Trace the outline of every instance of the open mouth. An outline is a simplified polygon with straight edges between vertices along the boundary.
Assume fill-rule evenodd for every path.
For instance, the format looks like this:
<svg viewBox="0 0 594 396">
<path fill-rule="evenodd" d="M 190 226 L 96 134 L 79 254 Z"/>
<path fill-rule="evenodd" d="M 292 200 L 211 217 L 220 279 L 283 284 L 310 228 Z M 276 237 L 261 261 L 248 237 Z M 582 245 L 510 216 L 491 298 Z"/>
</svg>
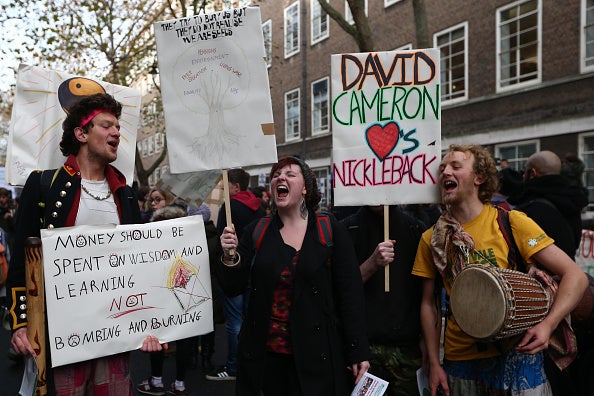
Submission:
<svg viewBox="0 0 594 396">
<path fill-rule="evenodd" d="M 447 180 L 443 182 L 443 190 L 447 192 L 452 190 L 456 188 L 457 187 L 457 183 L 455 181 L 449 180 Z"/>
<path fill-rule="evenodd" d="M 287 186 L 283 185 L 279 185 L 276 189 L 276 193 L 279 198 L 283 198 L 287 196 L 289 192 L 289 190 Z"/>
<path fill-rule="evenodd" d="M 119 142 L 117 141 L 110 141 L 109 140 L 108 145 L 116 149 L 118 148 Z"/>
</svg>

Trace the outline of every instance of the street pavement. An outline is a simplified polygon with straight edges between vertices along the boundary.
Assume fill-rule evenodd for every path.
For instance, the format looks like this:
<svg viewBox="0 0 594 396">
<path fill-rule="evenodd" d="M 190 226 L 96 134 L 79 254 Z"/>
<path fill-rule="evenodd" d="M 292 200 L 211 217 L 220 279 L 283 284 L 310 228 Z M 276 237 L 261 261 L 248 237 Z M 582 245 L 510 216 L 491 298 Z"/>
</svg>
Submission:
<svg viewBox="0 0 594 396">
<path fill-rule="evenodd" d="M 0 327 L 0 374 L 0 396 L 7 396 L 18 395 L 22 376 L 23 365 L 15 362 L 8 358 L 8 350 L 11 333 Z M 197 367 L 188 369 L 186 377 L 187 396 L 233 396 L 235 387 L 235 381 L 211 381 L 205 379 L 200 363 L 199 355 Z M 150 364 L 148 355 L 139 351 L 132 351 L 131 356 L 131 369 L 134 386 L 134 395 L 140 395 L 135 388 L 138 383 L 150 376 Z M 215 354 L 212 361 L 215 367 L 224 364 L 226 355 L 226 335 L 224 325 L 215 325 Z M 175 356 L 167 352 L 164 367 L 164 381 L 166 388 L 175 378 Z"/>
</svg>

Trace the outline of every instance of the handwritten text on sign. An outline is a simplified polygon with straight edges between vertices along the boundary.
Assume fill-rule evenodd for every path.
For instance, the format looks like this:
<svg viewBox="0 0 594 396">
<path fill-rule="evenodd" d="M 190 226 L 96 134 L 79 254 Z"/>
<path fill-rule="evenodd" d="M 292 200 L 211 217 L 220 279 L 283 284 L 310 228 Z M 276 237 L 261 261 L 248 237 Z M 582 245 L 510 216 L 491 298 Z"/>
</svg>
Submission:
<svg viewBox="0 0 594 396">
<path fill-rule="evenodd" d="M 426 50 L 332 55 L 332 117 L 334 122 L 333 143 L 333 183 L 335 190 L 335 204 L 340 205 L 417 203 L 438 201 L 437 172 L 441 148 L 440 141 L 440 95 L 439 50 Z M 395 194 L 395 187 L 400 187 Z"/>
<path fill-rule="evenodd" d="M 212 313 L 212 297 L 207 245 L 202 216 L 194 216 L 140 225 L 81 226 L 42 231 L 42 239 L 46 298 L 52 366 L 57 366 L 137 349 L 147 335 L 155 335 L 162 342 L 208 333 L 213 330 Z"/>
</svg>

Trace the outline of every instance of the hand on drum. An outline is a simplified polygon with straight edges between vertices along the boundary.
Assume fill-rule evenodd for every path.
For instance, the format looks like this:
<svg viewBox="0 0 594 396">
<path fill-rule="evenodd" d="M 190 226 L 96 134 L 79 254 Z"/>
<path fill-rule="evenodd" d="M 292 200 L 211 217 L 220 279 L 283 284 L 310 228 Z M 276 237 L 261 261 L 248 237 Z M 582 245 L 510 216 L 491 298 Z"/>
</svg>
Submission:
<svg viewBox="0 0 594 396">
<path fill-rule="evenodd" d="M 549 339 L 554 329 L 549 326 L 547 321 L 543 320 L 541 323 L 527 330 L 522 339 L 516 347 L 516 350 L 528 354 L 535 354 L 540 351 L 548 348 L 549 343 Z"/>
<path fill-rule="evenodd" d="M 380 242 L 377 246 L 371 257 L 372 260 L 375 266 L 379 268 L 383 268 L 393 261 L 395 256 L 394 252 L 394 248 L 395 240 L 388 240 L 390 241 Z"/>
</svg>

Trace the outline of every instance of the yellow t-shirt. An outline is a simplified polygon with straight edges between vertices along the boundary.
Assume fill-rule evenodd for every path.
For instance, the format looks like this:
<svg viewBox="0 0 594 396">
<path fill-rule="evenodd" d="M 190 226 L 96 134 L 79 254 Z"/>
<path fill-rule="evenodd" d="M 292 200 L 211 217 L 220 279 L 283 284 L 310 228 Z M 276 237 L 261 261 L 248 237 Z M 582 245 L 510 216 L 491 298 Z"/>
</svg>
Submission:
<svg viewBox="0 0 594 396">
<path fill-rule="evenodd" d="M 488 264 L 484 257 L 501 268 L 510 268 L 507 258 L 509 248 L 499 229 L 497 221 L 497 209 L 490 205 L 484 205 L 483 209 L 478 216 L 469 222 L 461 225 L 465 231 L 472 236 L 475 244 L 475 249 L 481 252 L 482 256 L 474 252 L 469 252 L 469 264 Z M 460 329 L 452 315 L 447 322 L 445 338 L 445 358 L 449 360 L 468 360 L 496 356 L 502 352 L 492 343 L 478 342 Z M 522 256 L 528 265 L 532 263 L 531 256 L 546 247 L 554 243 L 534 221 L 521 212 L 517 211 L 510 211 L 509 217 L 514 239 Z M 432 256 L 431 239 L 433 232 L 433 227 L 423 234 L 418 249 L 412 273 L 417 276 L 434 279 L 437 272 Z M 445 278 L 443 284 L 449 297 L 453 279 Z"/>
</svg>

